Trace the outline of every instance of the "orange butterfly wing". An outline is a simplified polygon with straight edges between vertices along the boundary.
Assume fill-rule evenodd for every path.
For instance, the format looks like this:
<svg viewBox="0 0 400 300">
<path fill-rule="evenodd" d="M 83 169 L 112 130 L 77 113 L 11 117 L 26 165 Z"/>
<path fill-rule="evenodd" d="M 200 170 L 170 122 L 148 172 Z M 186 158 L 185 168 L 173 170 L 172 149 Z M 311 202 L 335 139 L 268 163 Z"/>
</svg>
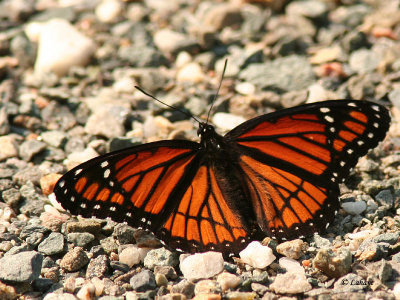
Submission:
<svg viewBox="0 0 400 300">
<path fill-rule="evenodd" d="M 369 149 L 374 147 L 383 139 L 390 124 L 390 117 L 386 108 L 377 104 L 361 101 L 342 101 L 321 102 L 294 108 L 284 111 L 258 117 L 240 125 L 224 137 L 240 155 L 239 164 L 244 174 L 244 183 L 247 187 L 257 220 L 262 230 L 271 234 L 279 239 L 289 239 L 319 231 L 331 224 L 339 207 L 338 197 L 339 193 L 338 183 L 342 181 L 356 164 L 359 157 L 366 154 Z"/>
</svg>

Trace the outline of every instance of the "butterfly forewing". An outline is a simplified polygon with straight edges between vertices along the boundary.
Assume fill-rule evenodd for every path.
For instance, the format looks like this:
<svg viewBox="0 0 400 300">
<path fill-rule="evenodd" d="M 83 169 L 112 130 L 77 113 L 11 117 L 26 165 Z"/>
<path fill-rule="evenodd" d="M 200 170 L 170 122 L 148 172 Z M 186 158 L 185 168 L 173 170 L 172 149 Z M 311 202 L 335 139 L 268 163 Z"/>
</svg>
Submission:
<svg viewBox="0 0 400 300">
<path fill-rule="evenodd" d="M 292 238 L 321 230 L 334 219 L 334 215 L 339 206 L 338 199 L 339 192 L 338 185 L 355 165 L 360 157 L 366 154 L 368 150 L 374 147 L 384 138 L 390 122 L 388 110 L 379 104 L 363 101 L 328 101 L 305 105 L 252 119 L 234 129 L 225 136 L 226 140 L 234 146 L 240 154 L 239 163 L 244 173 L 259 225 L 265 231 L 271 233 L 279 239 Z"/>
<path fill-rule="evenodd" d="M 129 225 L 155 229 L 158 224 L 163 222 L 168 210 L 176 206 L 174 197 L 179 197 L 180 193 L 178 189 L 187 179 L 188 170 L 192 169 L 197 152 L 198 144 L 187 141 L 162 141 L 143 145 L 97 157 L 71 170 L 61 178 L 54 189 L 57 199 L 61 202 L 62 206 L 74 214 L 89 217 L 95 216 L 101 218 L 109 217 L 118 222 L 126 221 Z"/>
</svg>

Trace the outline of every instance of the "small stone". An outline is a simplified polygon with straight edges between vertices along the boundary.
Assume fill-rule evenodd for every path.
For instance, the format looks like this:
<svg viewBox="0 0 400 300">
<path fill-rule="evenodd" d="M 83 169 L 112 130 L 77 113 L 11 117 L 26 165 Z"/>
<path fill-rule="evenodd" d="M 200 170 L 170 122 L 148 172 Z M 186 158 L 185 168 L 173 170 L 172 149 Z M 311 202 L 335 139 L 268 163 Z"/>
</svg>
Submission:
<svg viewBox="0 0 400 300">
<path fill-rule="evenodd" d="M 233 274 L 226 272 L 222 272 L 224 273 L 219 274 L 217 278 L 217 281 L 221 287 L 222 291 L 223 292 L 224 292 L 229 289 L 234 289 L 238 286 L 239 286 L 242 281 L 241 278 Z"/>
<path fill-rule="evenodd" d="M 125 131 L 123 120 L 118 121 L 115 117 L 113 113 L 110 113 L 110 109 L 108 108 L 106 109 L 100 109 L 91 114 L 88 119 L 85 126 L 85 131 L 92 135 L 98 135 L 103 136 L 108 138 L 112 138 L 124 135 Z"/>
<path fill-rule="evenodd" d="M 275 279 L 273 283 L 270 285 L 270 289 L 277 293 L 282 294 L 295 294 L 304 293 L 312 289 L 311 284 L 307 280 L 305 274 L 289 272 L 284 274 L 278 274 Z"/>
<path fill-rule="evenodd" d="M 162 29 L 158 31 L 154 34 L 154 43 L 163 53 L 175 55 L 182 51 L 192 52 L 194 50 L 199 48 L 195 40 L 182 33 L 165 28 L 167 29 Z"/>
<path fill-rule="evenodd" d="M 154 271 L 154 273 L 159 273 L 165 275 L 167 279 L 174 280 L 179 277 L 178 276 L 174 268 L 170 266 L 155 266 Z"/>
<path fill-rule="evenodd" d="M 218 112 L 217 114 L 216 112 L 212 118 L 213 124 L 218 128 L 222 130 L 227 131 L 232 129 L 246 121 L 246 119 L 241 116 L 234 115 L 228 113 Z"/>
<path fill-rule="evenodd" d="M 121 223 L 119 223 L 114 227 L 113 236 L 116 240 L 118 240 L 120 244 L 130 244 L 134 242 L 134 235 L 135 231 L 131 226 Z"/>
<path fill-rule="evenodd" d="M 347 248 L 342 248 L 337 252 L 333 252 L 332 250 L 324 249 L 319 250 L 316 255 L 313 261 L 313 267 L 318 269 L 331 278 L 337 278 L 342 276 L 348 273 L 351 269 L 352 257 L 351 253 Z"/>
<path fill-rule="evenodd" d="M 95 237 L 93 234 L 89 233 L 69 233 L 67 236 L 67 240 L 72 243 L 76 246 L 83 247 L 85 247 L 92 242 L 95 238 Z"/>
<path fill-rule="evenodd" d="M 53 255 L 62 253 L 64 250 L 65 243 L 64 242 L 64 235 L 60 233 L 54 232 L 53 232 L 44 240 L 38 246 L 38 251 L 46 255 Z"/>
<path fill-rule="evenodd" d="M 345 202 L 341 204 L 342 208 L 348 213 L 352 215 L 359 215 L 366 210 L 367 206 L 365 202 L 363 201 L 357 201 L 355 202 Z"/>
<path fill-rule="evenodd" d="M 183 280 L 182 280 L 178 283 L 172 286 L 171 291 L 172 293 L 176 293 L 183 294 L 188 298 L 190 299 L 193 297 L 194 293 L 195 284 L 185 279 Z"/>
<path fill-rule="evenodd" d="M 36 140 L 28 140 L 24 142 L 20 145 L 19 152 L 20 157 L 26 161 L 30 161 L 35 155 L 40 153 L 41 152 L 46 149 L 46 144 L 40 141 Z"/>
<path fill-rule="evenodd" d="M 164 248 L 160 248 L 158 249 L 154 249 L 148 252 L 144 260 L 144 265 L 145 267 L 150 269 L 154 269 L 155 266 L 176 266 L 178 263 L 178 258 L 176 254 Z"/>
<path fill-rule="evenodd" d="M 256 299 L 257 295 L 256 293 L 252 292 L 244 292 L 232 291 L 234 292 L 229 292 L 225 295 L 224 299 L 231 300 L 251 300 Z"/>
<path fill-rule="evenodd" d="M 243 20 L 241 13 L 240 7 L 235 5 L 231 5 L 230 3 L 220 3 L 222 4 L 212 6 L 209 11 L 205 14 L 203 24 L 204 22 L 204 26 L 213 28 L 214 31 L 219 31 L 226 27 L 235 26 L 240 26 Z"/>
<path fill-rule="evenodd" d="M 199 294 L 192 298 L 192 300 L 222 300 L 221 295 L 217 294 L 213 294 L 209 293 L 206 294 L 202 293 L 203 294 Z"/>
<path fill-rule="evenodd" d="M 158 287 L 159 285 L 159 287 L 163 286 L 167 287 L 168 283 L 168 280 L 165 275 L 164 275 L 160 273 L 155 273 L 155 280 Z"/>
<path fill-rule="evenodd" d="M 314 81 L 315 76 L 312 68 L 308 60 L 304 57 L 296 55 L 292 55 L 281 58 L 278 58 L 270 62 L 249 64 L 245 69 L 240 72 L 239 77 L 245 81 L 249 82 L 261 89 L 276 89 L 284 91 L 296 91 L 308 88 Z"/>
<path fill-rule="evenodd" d="M 102 0 L 95 10 L 95 13 L 97 17 L 101 22 L 108 23 L 112 23 L 118 20 L 123 8 L 122 3 L 118 0 Z"/>
<path fill-rule="evenodd" d="M 95 43 L 75 29 L 68 21 L 61 19 L 53 19 L 42 25 L 40 32 L 40 34 L 37 59 L 35 63 L 35 72 L 40 74 L 51 71 L 60 76 L 67 74 L 67 73 L 72 66 L 85 66 L 88 62 L 95 50 Z"/>
<path fill-rule="evenodd" d="M 256 241 L 253 241 L 243 250 L 239 254 L 240 258 L 246 263 L 255 268 L 263 269 L 271 264 L 276 258 L 273 254 L 272 249 L 266 246 L 260 245 L 262 244 Z"/>
<path fill-rule="evenodd" d="M 360 74 L 370 73 L 371 72 L 375 70 L 378 66 L 381 60 L 381 57 L 376 53 L 370 50 L 365 49 L 361 49 L 351 53 L 349 60 L 350 67 L 355 71 Z"/>
<path fill-rule="evenodd" d="M 15 254 L 11 254 L 4 257 L 0 259 L 0 280 L 6 281 L 19 282 L 24 282 L 29 283 L 40 276 L 42 266 L 43 256 L 35 251 L 25 251 Z"/>
<path fill-rule="evenodd" d="M 281 243 L 276 247 L 276 251 L 280 254 L 281 254 L 289 258 L 295 259 L 295 260 L 300 258 L 300 257 L 304 255 L 304 251 L 306 250 L 307 244 L 303 241 L 299 239 L 294 240 Z"/>
<path fill-rule="evenodd" d="M 235 89 L 237 92 L 243 95 L 254 95 L 256 90 L 255 86 L 253 84 L 246 82 L 243 82 L 236 84 Z"/>
<path fill-rule="evenodd" d="M 10 136 L 4 135 L 5 136 L 0 136 L 0 161 L 2 161 L 8 158 L 15 157 L 19 156 L 18 155 L 18 150 L 17 145 L 15 141 L 15 139 Z"/>
<path fill-rule="evenodd" d="M 287 272 L 300 273 L 305 274 L 305 270 L 304 269 L 300 264 L 299 262 L 294 259 L 292 259 L 287 257 L 283 257 L 279 259 L 279 264 L 282 268 L 286 269 Z"/>
<path fill-rule="evenodd" d="M 87 232 L 91 233 L 95 235 L 100 233 L 101 229 L 101 223 L 98 221 L 87 219 L 89 220 L 81 220 L 77 222 L 68 222 L 66 228 L 66 229 L 68 233 L 77 232 Z"/>
<path fill-rule="evenodd" d="M 60 263 L 60 266 L 66 270 L 70 272 L 78 271 L 80 269 L 84 266 L 89 262 L 89 259 L 83 248 L 79 247 L 76 247 L 70 251 L 65 254 Z"/>
<path fill-rule="evenodd" d="M 67 134 L 61 131 L 57 130 L 52 130 L 48 131 L 45 131 L 40 134 L 42 135 L 40 135 L 44 142 L 49 145 L 56 148 L 60 148 L 66 140 L 67 136 Z"/>
<path fill-rule="evenodd" d="M 222 272 L 224 268 L 224 261 L 221 252 L 213 252 L 208 252 L 191 255 L 185 258 L 180 264 L 180 268 L 185 278 L 192 281 L 209 278 Z"/>
<path fill-rule="evenodd" d="M 119 254 L 119 261 L 126 264 L 130 267 L 140 263 L 141 261 L 140 257 L 140 253 L 137 247 L 132 245 L 122 250 Z"/>
<path fill-rule="evenodd" d="M 135 275 L 130 279 L 130 283 L 132 287 L 132 289 L 138 292 L 142 292 L 147 291 L 147 290 L 156 288 L 156 283 L 154 274 L 150 271 L 148 270 L 144 270 L 139 273 Z"/>
<path fill-rule="evenodd" d="M 76 295 L 79 300 L 88 300 L 93 299 L 93 298 L 95 291 L 95 287 L 93 283 L 85 283 L 80 289 Z"/>
<path fill-rule="evenodd" d="M 199 64 L 192 62 L 193 63 L 189 63 L 180 69 L 179 70 L 177 74 L 177 81 L 180 82 L 184 82 L 199 83 L 203 81 L 205 76 Z"/>
<path fill-rule="evenodd" d="M 397 282 L 394 287 L 393 289 L 393 293 L 395 297 L 396 300 L 399 300 L 400 298 L 400 282 Z"/>
<path fill-rule="evenodd" d="M 117 252 L 118 248 L 118 244 L 116 240 L 111 236 L 100 240 L 100 244 L 104 250 L 105 252 L 109 254 L 113 252 Z"/>
<path fill-rule="evenodd" d="M 109 268 L 109 260 L 107 255 L 100 255 L 96 257 L 92 259 L 91 259 L 87 267 L 86 274 L 86 278 L 91 278 L 96 277 L 101 278 L 108 272 Z"/>
<path fill-rule="evenodd" d="M 221 289 L 217 282 L 215 280 L 203 279 L 205 280 L 201 280 L 196 283 L 194 293 L 195 291 L 195 295 L 204 294 L 212 294 L 221 293 Z"/>
<path fill-rule="evenodd" d="M 52 173 L 41 177 L 40 182 L 40 186 L 42 191 L 44 195 L 48 196 L 49 195 L 53 192 L 54 188 L 54 187 L 57 182 L 62 176 L 63 175 Z"/>
</svg>

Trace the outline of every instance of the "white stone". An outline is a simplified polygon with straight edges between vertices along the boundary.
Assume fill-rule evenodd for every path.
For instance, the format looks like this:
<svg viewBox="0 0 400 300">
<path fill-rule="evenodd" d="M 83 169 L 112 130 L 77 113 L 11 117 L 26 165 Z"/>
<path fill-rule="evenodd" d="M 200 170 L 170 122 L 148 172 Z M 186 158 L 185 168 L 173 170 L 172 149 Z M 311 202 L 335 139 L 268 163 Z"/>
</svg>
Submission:
<svg viewBox="0 0 400 300">
<path fill-rule="evenodd" d="M 184 277 L 189 280 L 192 281 L 209 278 L 222 272 L 224 268 L 224 262 L 222 254 L 219 252 L 211 252 L 200 253 L 188 256 L 180 263 L 180 268 Z"/>
<path fill-rule="evenodd" d="M 138 247 L 132 245 L 131 247 L 128 247 L 122 250 L 119 255 L 119 261 L 128 265 L 130 268 L 135 265 L 140 263 L 141 261 L 141 256 Z"/>
<path fill-rule="evenodd" d="M 181 51 L 177 56 L 175 62 L 176 67 L 179 69 L 190 63 L 192 61 L 192 57 L 191 56 L 188 52 L 184 51 Z"/>
<path fill-rule="evenodd" d="M 157 47 L 163 52 L 169 53 L 173 52 L 176 47 L 176 44 L 178 44 L 186 40 L 187 38 L 184 34 L 168 29 L 161 29 L 154 34 L 154 42 Z"/>
<path fill-rule="evenodd" d="M 177 81 L 180 82 L 188 82 L 197 83 L 201 82 L 204 78 L 205 76 L 199 64 L 194 62 L 187 64 L 180 69 L 177 73 Z"/>
<path fill-rule="evenodd" d="M 393 289 L 393 293 L 395 297 L 396 300 L 400 300 L 400 282 L 397 282 L 394 287 Z"/>
<path fill-rule="evenodd" d="M 76 295 L 76 297 L 80 300 L 92 300 L 95 292 L 95 285 L 92 283 L 86 283 L 78 292 Z"/>
<path fill-rule="evenodd" d="M 96 47 L 93 41 L 81 33 L 67 21 L 62 19 L 52 19 L 43 25 L 40 31 L 38 50 L 38 53 L 34 68 L 36 73 L 40 74 L 46 72 L 53 72 L 59 76 L 62 76 L 66 74 L 72 66 L 85 66 L 89 61 L 96 48 Z"/>
<path fill-rule="evenodd" d="M 366 203 L 363 201 L 357 201 L 355 202 L 346 202 L 341 204 L 342 208 L 348 213 L 352 215 L 358 215 L 365 211 L 367 207 Z"/>
<path fill-rule="evenodd" d="M 236 92 L 237 92 L 243 95 L 254 95 L 256 90 L 254 84 L 247 82 L 243 82 L 236 84 L 235 88 Z"/>
<path fill-rule="evenodd" d="M 67 166 L 68 170 L 72 169 L 74 167 L 99 155 L 93 148 L 89 147 L 88 147 L 83 151 L 77 152 L 73 152 L 69 154 L 65 162 L 64 162 Z"/>
<path fill-rule="evenodd" d="M 242 123 L 246 121 L 246 119 L 241 116 L 239 116 L 227 113 L 220 112 L 215 114 L 212 118 L 213 124 L 218 128 L 225 131 L 228 131 L 234 128 Z"/>
<path fill-rule="evenodd" d="M 352 233 L 348 235 L 348 238 L 355 240 L 364 240 L 368 238 L 372 238 L 378 235 L 380 231 L 379 230 L 379 229 L 374 228 L 376 229 L 368 230 L 364 230 L 356 233 Z"/>
<path fill-rule="evenodd" d="M 283 257 L 279 259 L 279 265 L 283 268 L 287 270 L 287 272 L 292 272 L 305 274 L 305 270 L 304 269 L 300 264 L 299 262 L 291 258 L 285 257 Z"/>
<path fill-rule="evenodd" d="M 95 13 L 97 17 L 101 22 L 108 23 L 112 23 L 118 20 L 118 16 L 120 15 L 123 8 L 122 3 L 118 0 L 104 0 L 95 8 Z"/>
<path fill-rule="evenodd" d="M 243 250 L 239 254 L 240 258 L 246 263 L 252 267 L 262 269 L 270 265 L 276 258 L 273 253 L 269 247 L 261 245 L 261 243 L 257 241 L 253 241 Z"/>
<path fill-rule="evenodd" d="M 217 281 L 221 287 L 221 288 L 223 292 L 231 288 L 232 289 L 236 288 L 242 281 L 240 277 L 233 274 L 226 272 L 224 272 L 217 276 Z"/>
</svg>

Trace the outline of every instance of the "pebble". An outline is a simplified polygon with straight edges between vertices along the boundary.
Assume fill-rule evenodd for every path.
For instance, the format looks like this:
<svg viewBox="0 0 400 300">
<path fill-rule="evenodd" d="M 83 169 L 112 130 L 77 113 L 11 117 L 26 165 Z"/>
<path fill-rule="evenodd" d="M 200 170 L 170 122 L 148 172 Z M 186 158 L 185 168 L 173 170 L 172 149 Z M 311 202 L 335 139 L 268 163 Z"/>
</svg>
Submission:
<svg viewBox="0 0 400 300">
<path fill-rule="evenodd" d="M 80 270 L 81 268 L 88 264 L 89 260 L 89 259 L 83 248 L 79 247 L 76 247 L 66 253 L 62 259 L 61 258 L 60 266 L 69 272 L 72 272 Z"/>
<path fill-rule="evenodd" d="M 182 33 L 165 28 L 158 31 L 154 34 L 154 42 L 157 47 L 164 53 L 168 55 L 175 55 L 182 51 L 186 51 L 190 53 L 192 51 L 198 48 L 196 41 L 190 38 Z"/>
<path fill-rule="evenodd" d="M 281 254 L 289 258 L 296 259 L 294 260 L 301 258 L 299 257 L 303 256 L 307 246 L 307 244 L 303 241 L 299 239 L 295 239 L 295 240 L 284 242 L 279 244 L 276 248 L 277 253 Z"/>
<path fill-rule="evenodd" d="M 226 131 L 228 131 L 236 127 L 246 121 L 246 119 L 240 116 L 238 116 L 220 112 L 213 115 L 212 119 L 213 123 L 216 126 L 220 129 Z"/>
<path fill-rule="evenodd" d="M 364 212 L 367 208 L 367 206 L 365 202 L 363 201 L 358 201 L 354 202 L 345 202 L 341 204 L 342 208 L 349 214 L 354 215 L 359 215 Z"/>
<path fill-rule="evenodd" d="M 201 279 L 206 279 L 218 274 L 222 272 L 224 268 L 224 261 L 221 253 L 217 252 L 211 252 L 200 253 L 188 256 L 180 262 L 180 268 L 182 273 L 185 278 L 189 280 L 194 281 Z"/>
<path fill-rule="evenodd" d="M 130 267 L 140 263 L 141 261 L 140 253 L 138 248 L 136 246 L 132 245 L 133 246 L 129 246 L 121 251 L 119 254 L 119 261 L 126 264 Z"/>
<path fill-rule="evenodd" d="M 351 68 L 355 71 L 360 74 L 364 74 L 369 73 L 375 70 L 378 66 L 381 60 L 381 59 L 378 54 L 370 50 L 364 49 L 359 49 L 361 50 L 354 51 L 351 55 L 349 59 L 349 64 Z"/>
<path fill-rule="evenodd" d="M 86 270 L 86 278 L 91 278 L 95 277 L 102 278 L 109 270 L 109 263 L 110 265 L 109 259 L 107 255 L 100 255 L 90 260 Z"/>
<path fill-rule="evenodd" d="M 269 287 L 273 291 L 280 294 L 297 294 L 304 293 L 312 289 L 311 284 L 307 280 L 305 274 L 295 272 L 289 272 L 284 274 L 278 274 L 274 280 Z"/>
<path fill-rule="evenodd" d="M 35 251 L 25 251 L 16 254 L 4 256 L 4 257 L 0 259 L 0 280 L 11 282 L 30 283 L 34 280 L 40 276 L 42 266 L 43 256 L 39 253 Z"/>
<path fill-rule="evenodd" d="M 113 23 L 117 21 L 123 9 L 123 7 L 122 3 L 118 0 L 104 0 L 99 3 L 95 10 L 95 13 L 97 17 L 101 22 L 108 23 Z"/>
<path fill-rule="evenodd" d="M 334 290 L 339 293 L 361 292 L 369 286 L 371 286 L 372 282 L 370 283 L 365 279 L 360 276 L 353 273 L 350 273 L 342 277 L 338 278 L 334 285 Z"/>
<path fill-rule="evenodd" d="M 133 290 L 140 292 L 143 292 L 147 290 L 156 288 L 156 283 L 154 274 L 150 271 L 148 270 L 144 270 L 139 273 L 133 276 L 130 280 L 130 284 Z"/>
<path fill-rule="evenodd" d="M 196 283 L 194 291 L 195 295 L 206 294 L 220 294 L 221 292 L 221 288 L 217 282 L 218 281 L 208 279 L 205 279 L 201 280 Z"/>
<path fill-rule="evenodd" d="M 304 57 L 295 55 L 285 57 L 276 59 L 270 62 L 249 64 L 249 66 L 239 73 L 239 77 L 243 80 L 247 81 L 262 89 L 278 89 L 284 91 L 292 91 L 304 89 L 313 83 L 314 79 L 314 73 L 308 60 Z"/>
<path fill-rule="evenodd" d="M 157 266 L 174 266 L 178 265 L 178 258 L 176 254 L 164 248 L 160 248 L 158 249 L 150 250 L 147 254 L 144 259 L 144 266 L 150 269 L 154 269 L 156 265 Z"/>
<path fill-rule="evenodd" d="M 38 251 L 43 254 L 46 255 L 55 255 L 64 252 L 65 243 L 64 242 L 64 235 L 60 233 L 54 232 L 52 232 L 51 234 L 38 245 Z"/>
<path fill-rule="evenodd" d="M 184 82 L 199 83 L 203 80 L 205 75 L 204 74 L 199 64 L 195 62 L 193 62 L 187 64 L 178 70 L 177 75 L 177 81 L 182 83 Z"/>
<path fill-rule="evenodd" d="M 40 33 L 37 58 L 35 64 L 35 72 L 39 74 L 50 71 L 60 76 L 66 75 L 70 68 L 74 66 L 85 66 L 96 49 L 94 42 L 80 32 L 66 20 L 60 19 L 53 19 L 40 26 Z"/>
<path fill-rule="evenodd" d="M 234 289 L 238 286 L 239 286 L 242 281 L 242 279 L 234 274 L 232 274 L 227 272 L 223 272 L 217 276 L 217 281 L 221 287 L 222 291 L 224 292 L 229 289 Z"/>
<path fill-rule="evenodd" d="M 0 161 L 2 161 L 8 158 L 15 157 L 19 156 L 18 155 L 18 149 L 15 140 L 12 136 L 4 135 L 0 137 Z"/>
<path fill-rule="evenodd" d="M 352 258 L 351 252 L 347 248 L 342 248 L 337 252 L 333 252 L 332 250 L 324 249 L 319 250 L 316 255 L 313 261 L 313 267 L 318 269 L 331 278 L 337 278 L 343 276 L 349 272 L 351 268 Z"/>
<path fill-rule="evenodd" d="M 41 152 L 46 149 L 46 144 L 40 141 L 36 140 L 28 140 L 23 142 L 19 148 L 19 156 L 23 159 L 27 161 L 31 161 L 33 157 Z"/>
<path fill-rule="evenodd" d="M 92 135 L 96 135 L 103 136 L 108 138 L 112 138 L 116 137 L 123 136 L 125 132 L 125 129 L 123 125 L 124 119 L 118 120 L 112 112 L 110 108 L 104 109 L 99 109 L 94 112 L 88 119 L 85 126 L 85 131 Z"/>
<path fill-rule="evenodd" d="M 239 255 L 243 262 L 255 268 L 263 269 L 270 265 L 276 258 L 273 254 L 272 249 L 266 246 L 262 246 L 259 242 L 253 241 L 243 250 L 239 254 Z"/>
<path fill-rule="evenodd" d="M 298 273 L 305 274 L 305 270 L 304 269 L 300 264 L 299 262 L 294 259 L 292 259 L 287 257 L 283 257 L 279 259 L 279 265 L 283 268 L 288 272 Z"/>
</svg>

